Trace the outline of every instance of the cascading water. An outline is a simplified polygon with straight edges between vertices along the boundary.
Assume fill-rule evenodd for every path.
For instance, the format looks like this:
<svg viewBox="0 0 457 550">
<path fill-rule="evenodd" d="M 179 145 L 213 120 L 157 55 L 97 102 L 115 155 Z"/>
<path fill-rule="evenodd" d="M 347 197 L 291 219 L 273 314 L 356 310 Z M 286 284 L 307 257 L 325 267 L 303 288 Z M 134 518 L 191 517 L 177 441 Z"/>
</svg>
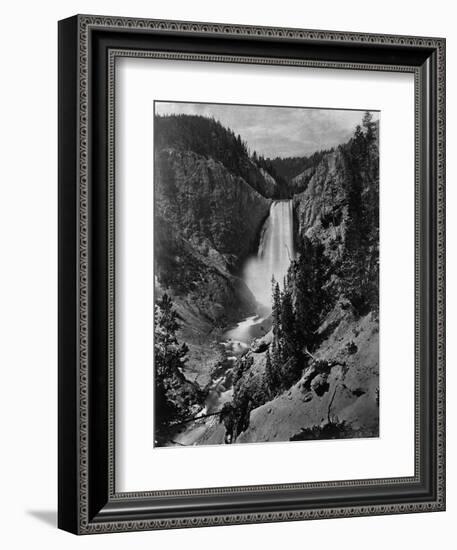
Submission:
<svg viewBox="0 0 457 550">
<path fill-rule="evenodd" d="M 262 229 L 260 242 L 257 257 L 252 258 L 247 262 L 244 272 L 244 280 L 259 304 L 271 310 L 271 283 L 272 277 L 282 285 L 291 261 L 294 257 L 293 218 L 293 208 L 291 199 L 272 202 L 270 209 L 270 213 Z"/>
</svg>

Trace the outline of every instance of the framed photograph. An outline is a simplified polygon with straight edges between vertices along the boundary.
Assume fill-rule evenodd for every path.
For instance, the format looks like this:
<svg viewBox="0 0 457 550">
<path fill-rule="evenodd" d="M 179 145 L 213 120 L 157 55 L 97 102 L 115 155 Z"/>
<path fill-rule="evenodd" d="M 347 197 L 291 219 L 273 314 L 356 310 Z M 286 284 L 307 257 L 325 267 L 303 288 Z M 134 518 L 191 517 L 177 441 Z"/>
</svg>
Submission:
<svg viewBox="0 0 457 550">
<path fill-rule="evenodd" d="M 444 235 L 445 131 L 445 39 L 79 15 L 59 21 L 59 528 L 78 534 L 436 511 L 445 510 Z"/>
</svg>

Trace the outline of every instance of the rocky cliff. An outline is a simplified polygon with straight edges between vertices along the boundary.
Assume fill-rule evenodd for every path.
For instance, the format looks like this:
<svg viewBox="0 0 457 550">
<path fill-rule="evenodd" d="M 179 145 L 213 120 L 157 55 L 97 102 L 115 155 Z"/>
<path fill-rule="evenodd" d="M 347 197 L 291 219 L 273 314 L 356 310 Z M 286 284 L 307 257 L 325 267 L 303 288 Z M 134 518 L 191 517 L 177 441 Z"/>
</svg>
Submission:
<svg viewBox="0 0 457 550">
<path fill-rule="evenodd" d="M 314 243 L 324 244 L 326 254 L 335 265 L 342 256 L 344 248 L 348 214 L 348 201 L 346 180 L 347 174 L 344 157 L 340 149 L 329 153 L 322 159 L 316 167 L 310 168 L 304 173 L 297 177 L 307 180 L 306 189 L 302 192 L 294 196 L 294 208 L 296 227 L 296 237 L 299 242 L 308 237 Z"/>
<path fill-rule="evenodd" d="M 156 154 L 156 169 L 155 188 L 156 214 L 159 220 L 166 220 L 175 232 L 187 240 L 191 246 L 210 261 L 221 268 L 236 272 L 248 255 L 257 250 L 260 229 L 268 213 L 270 201 L 257 192 L 245 179 L 230 171 L 221 163 L 211 158 L 205 158 L 191 151 L 181 151 L 173 149 L 165 149 Z M 157 220 L 156 229 L 160 238 L 161 223 Z M 159 279 L 163 274 L 158 272 Z M 187 279 L 187 274 L 182 275 Z"/>
<path fill-rule="evenodd" d="M 202 383 L 208 382 L 208 372 L 218 354 L 216 342 L 219 336 L 218 331 L 252 313 L 256 305 L 254 298 L 240 276 L 240 271 L 247 257 L 256 251 L 261 228 L 268 214 L 271 200 L 265 196 L 274 191 L 276 183 L 273 177 L 255 164 L 244 151 L 243 145 L 226 130 L 216 123 L 199 117 L 159 117 L 160 137 L 156 143 L 154 188 L 155 198 L 155 277 L 156 294 L 159 298 L 165 291 L 171 296 L 182 321 L 182 335 L 191 350 L 188 366 L 191 378 L 203 374 Z M 203 124 L 201 141 L 196 142 L 191 131 L 192 124 Z M 217 131 L 216 141 L 202 140 L 210 132 Z"/>
<path fill-rule="evenodd" d="M 221 163 L 211 158 L 205 158 L 191 151 L 166 149 L 157 152 L 155 186 L 156 208 L 155 238 L 156 256 L 156 279 L 161 288 L 170 290 L 173 296 L 195 317 L 199 317 L 202 328 L 207 320 L 212 326 L 224 326 L 253 310 L 254 300 L 241 278 L 236 275 L 247 256 L 256 250 L 260 229 L 268 213 L 270 201 L 262 196 L 241 177 L 231 172 Z"/>
</svg>

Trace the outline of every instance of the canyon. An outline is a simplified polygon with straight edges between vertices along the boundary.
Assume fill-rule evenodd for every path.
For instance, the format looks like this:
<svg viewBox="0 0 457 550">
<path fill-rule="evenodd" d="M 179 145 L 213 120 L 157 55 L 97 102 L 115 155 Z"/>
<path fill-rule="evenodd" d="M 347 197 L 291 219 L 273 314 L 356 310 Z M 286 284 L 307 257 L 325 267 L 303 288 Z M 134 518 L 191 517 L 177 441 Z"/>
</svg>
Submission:
<svg viewBox="0 0 457 550">
<path fill-rule="evenodd" d="M 158 300 L 166 293 L 172 300 L 179 319 L 179 340 L 185 342 L 189 352 L 181 372 L 187 383 L 195 385 L 202 397 L 191 408 L 191 415 L 175 425 L 170 436 L 161 445 L 192 445 L 348 437 L 377 437 L 379 427 L 379 320 L 377 285 L 379 257 L 377 223 L 379 163 L 377 141 L 366 136 L 373 126 L 333 150 L 321 152 L 301 161 L 259 162 L 248 153 L 237 135 L 202 117 L 160 117 L 161 141 L 155 152 L 155 191 L 156 209 L 155 232 L 155 290 Z M 301 345 L 282 364 L 283 380 L 272 390 L 270 371 L 276 335 L 272 279 L 277 283 L 283 312 L 289 295 Z M 197 146 L 183 128 L 201 132 Z M 205 134 L 219 136 L 220 146 L 213 140 L 201 140 Z"/>
</svg>

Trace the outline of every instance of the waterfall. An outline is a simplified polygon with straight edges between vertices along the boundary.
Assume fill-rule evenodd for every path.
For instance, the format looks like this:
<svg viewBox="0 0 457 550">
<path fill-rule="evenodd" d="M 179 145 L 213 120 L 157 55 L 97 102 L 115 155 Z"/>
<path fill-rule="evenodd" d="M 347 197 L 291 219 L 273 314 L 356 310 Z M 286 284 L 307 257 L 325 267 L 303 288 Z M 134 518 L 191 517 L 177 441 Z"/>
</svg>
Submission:
<svg viewBox="0 0 457 550">
<path fill-rule="evenodd" d="M 290 263 L 294 257 L 293 230 L 293 215 L 292 200 L 275 201 L 271 204 L 269 216 L 263 225 L 257 256 L 248 260 L 244 272 L 244 280 L 259 304 L 271 309 L 271 281 L 272 277 L 282 285 Z"/>
</svg>

